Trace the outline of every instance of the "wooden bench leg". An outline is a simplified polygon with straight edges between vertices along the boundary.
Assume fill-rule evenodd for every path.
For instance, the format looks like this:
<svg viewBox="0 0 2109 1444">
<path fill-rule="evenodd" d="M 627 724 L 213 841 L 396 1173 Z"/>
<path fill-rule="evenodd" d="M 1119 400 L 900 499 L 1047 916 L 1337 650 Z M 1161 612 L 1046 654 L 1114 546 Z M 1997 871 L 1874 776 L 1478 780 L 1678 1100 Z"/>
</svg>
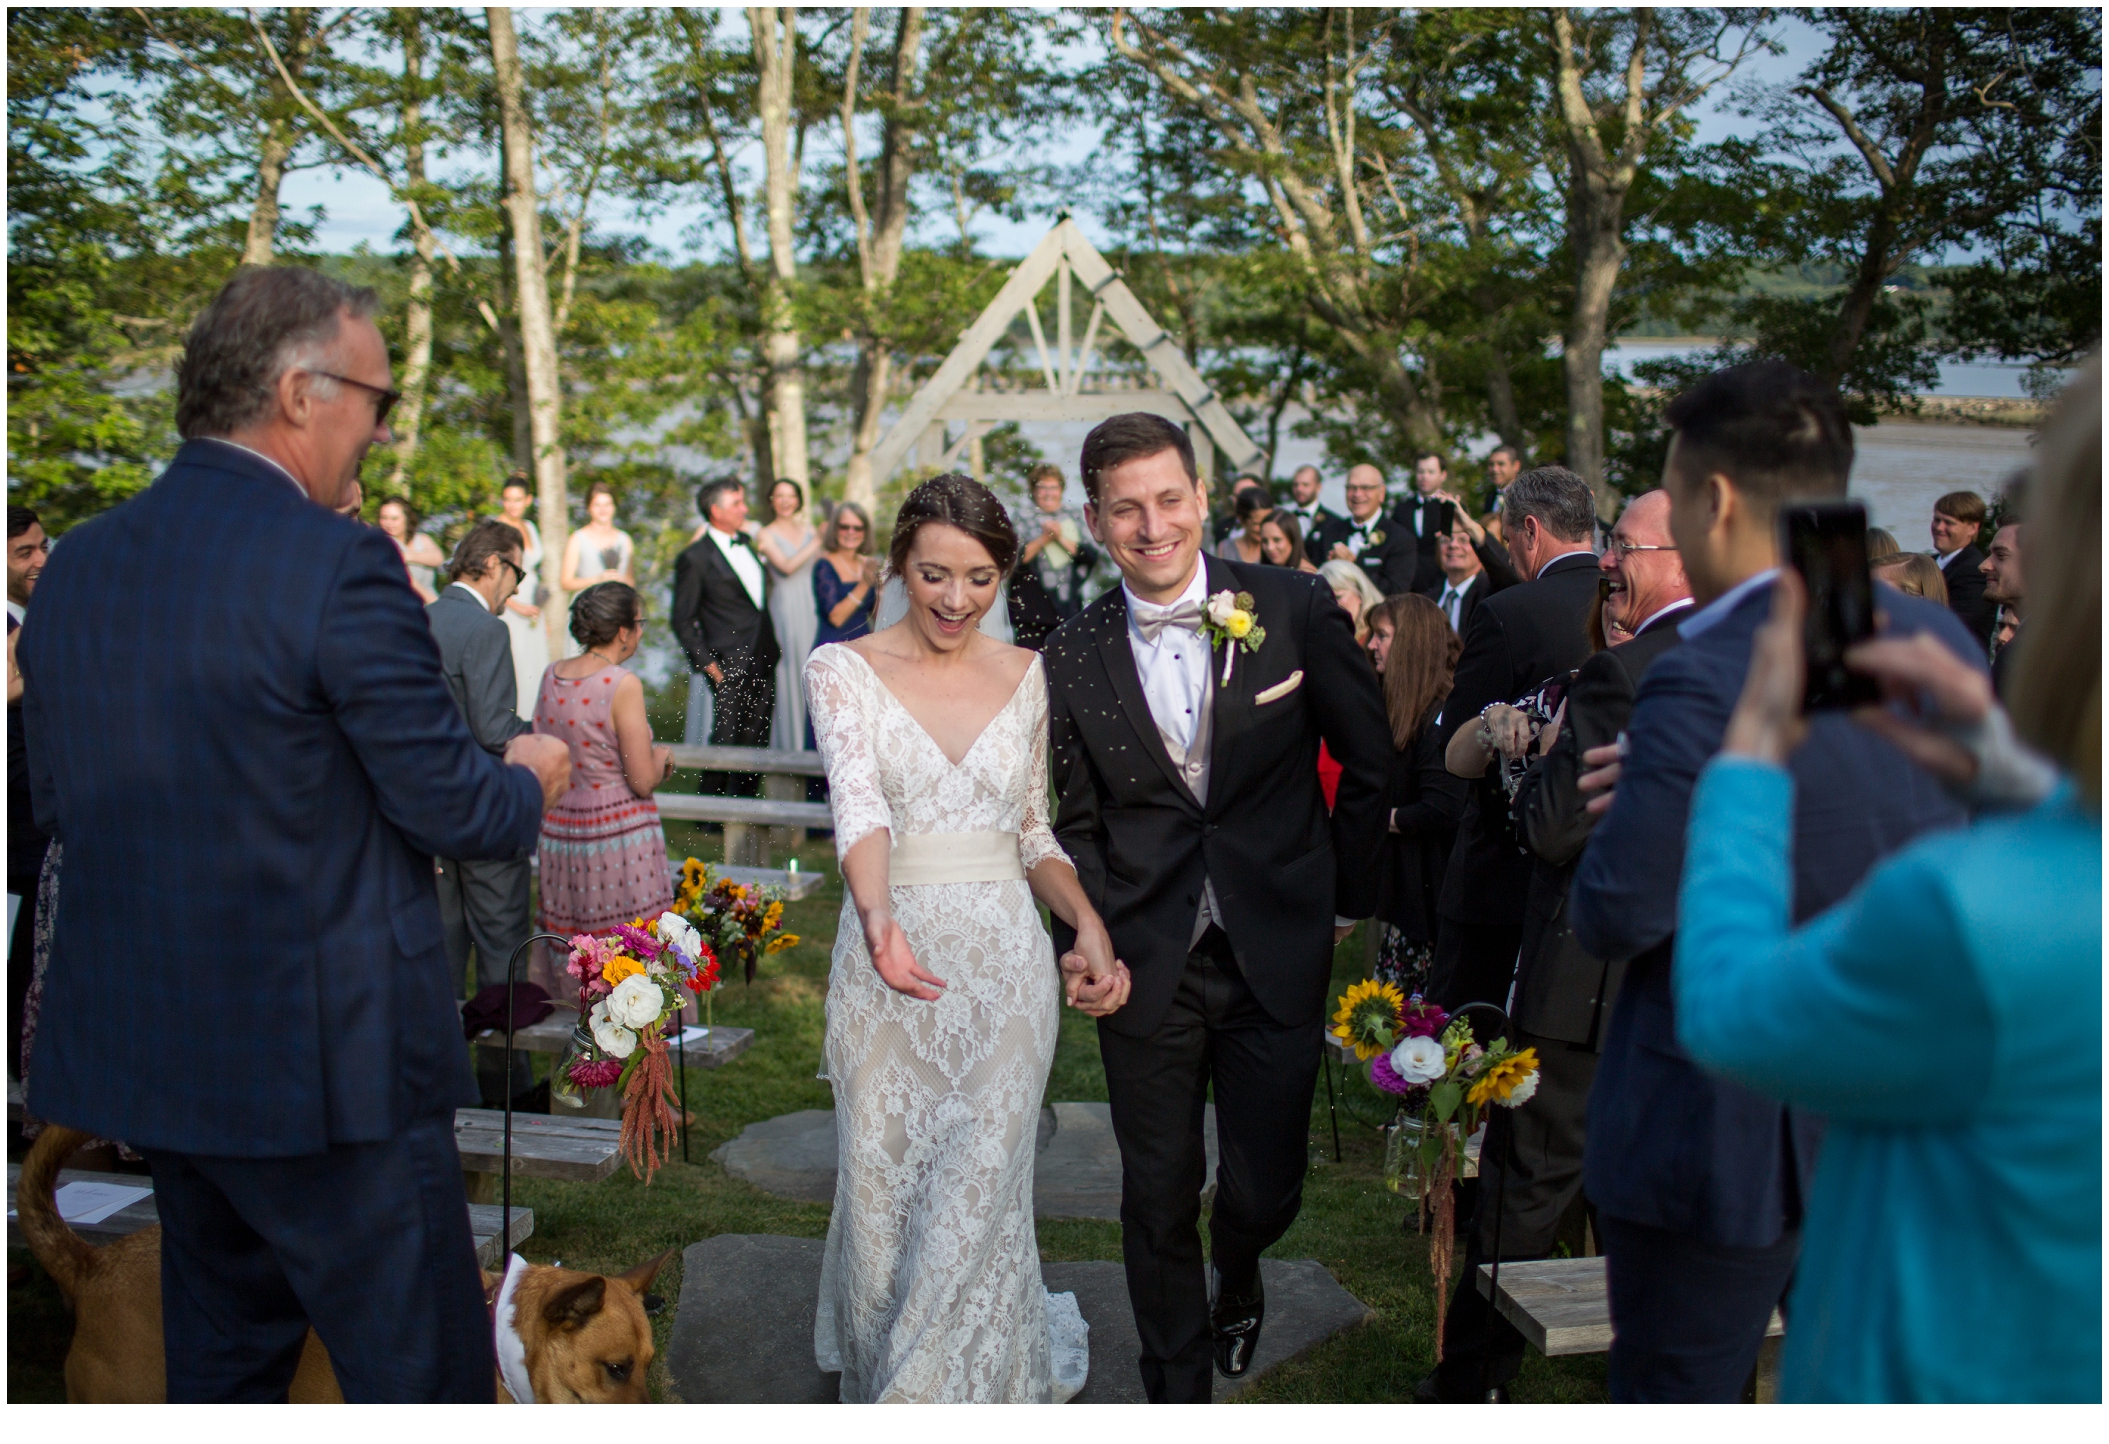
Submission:
<svg viewBox="0 0 2109 1444">
<path fill-rule="evenodd" d="M 768 801 L 803 802 L 805 798 L 805 779 L 800 776 L 785 774 L 768 774 L 763 777 L 763 794 Z M 776 846 L 791 850 L 803 844 L 806 839 L 805 828 L 776 827 L 769 830 L 771 840 Z M 761 866 L 767 866 L 766 852 Z"/>
<path fill-rule="evenodd" d="M 726 866 L 764 867 L 768 865 L 766 839 L 768 829 L 749 824 L 728 822 L 724 824 L 725 862 Z"/>
<path fill-rule="evenodd" d="M 472 1204 L 494 1204 L 500 1201 L 499 1174 L 464 1170 L 463 1175 L 467 1201 Z"/>
</svg>

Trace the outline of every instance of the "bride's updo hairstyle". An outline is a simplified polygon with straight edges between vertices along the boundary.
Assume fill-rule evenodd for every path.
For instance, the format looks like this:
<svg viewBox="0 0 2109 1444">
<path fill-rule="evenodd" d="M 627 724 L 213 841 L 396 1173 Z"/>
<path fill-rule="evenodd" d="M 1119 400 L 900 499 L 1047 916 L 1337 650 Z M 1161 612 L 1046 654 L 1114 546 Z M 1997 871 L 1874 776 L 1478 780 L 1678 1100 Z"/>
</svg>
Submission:
<svg viewBox="0 0 2109 1444">
<path fill-rule="evenodd" d="M 1020 549 L 1016 532 L 1003 506 L 987 488 L 967 475 L 949 472 L 924 482 L 908 495 L 897 514 L 888 555 L 889 571 L 896 577 L 904 576 L 906 562 L 918 531 L 927 524 L 940 523 L 955 527 L 983 544 L 1001 575 L 1008 576 Z"/>
</svg>

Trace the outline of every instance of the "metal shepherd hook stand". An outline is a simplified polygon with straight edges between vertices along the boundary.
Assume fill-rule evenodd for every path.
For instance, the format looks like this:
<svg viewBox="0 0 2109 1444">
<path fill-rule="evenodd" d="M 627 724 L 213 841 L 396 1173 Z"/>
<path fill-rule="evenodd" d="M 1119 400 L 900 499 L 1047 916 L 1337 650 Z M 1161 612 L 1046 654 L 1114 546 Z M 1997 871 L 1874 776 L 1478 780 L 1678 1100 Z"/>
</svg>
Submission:
<svg viewBox="0 0 2109 1444">
<path fill-rule="evenodd" d="M 535 933 L 516 948 L 508 960 L 507 979 L 505 1049 L 503 1067 L 505 1101 L 503 1123 L 500 1273 L 504 1273 L 504 1259 L 511 1251 L 510 1204 L 512 1188 L 512 1157 L 511 1153 L 513 1100 L 511 1064 L 515 1046 L 515 992 L 518 964 L 523 954 L 536 942 L 547 941 L 559 944 L 568 950 L 571 946 L 571 938 L 549 933 Z"/>
<path fill-rule="evenodd" d="M 1513 1128 L 1503 1128 L 1503 1151 L 1494 1199 L 1494 1227 L 1488 1300 L 1479 1352 L 1478 1394 L 1483 1399 L 1487 1392 L 1486 1377 L 1496 1317 L 1499 1311 L 1499 1276 L 1501 1265 L 1506 1182 L 1511 1170 L 1513 1147 Z M 1508 1038 L 1512 1044 L 1513 1022 L 1504 1009 L 1486 1002 L 1470 1002 L 1452 1011 L 1452 1017 L 1478 1012 L 1492 1013 L 1500 1020 L 1501 1030 L 1493 1036 Z M 1487 1155 L 1483 1143 L 1481 1159 L 1481 1178 L 1483 1183 Z M 1490 1107 L 1487 1118 L 1487 1126 L 1490 1134 L 1495 1115 Z M 1467 1278 L 1467 1286 L 1477 1289 L 1477 1278 Z M 1438 1298 L 1437 1307 L 1447 1307 L 1447 1302 Z"/>
</svg>

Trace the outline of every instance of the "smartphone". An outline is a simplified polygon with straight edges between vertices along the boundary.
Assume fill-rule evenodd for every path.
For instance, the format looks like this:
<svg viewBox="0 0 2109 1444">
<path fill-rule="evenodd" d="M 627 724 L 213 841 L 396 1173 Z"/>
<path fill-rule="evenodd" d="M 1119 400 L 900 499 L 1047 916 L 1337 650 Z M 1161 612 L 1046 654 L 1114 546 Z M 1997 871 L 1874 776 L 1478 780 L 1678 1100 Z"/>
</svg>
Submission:
<svg viewBox="0 0 2109 1444">
<path fill-rule="evenodd" d="M 1793 504 L 1782 508 L 1783 553 L 1805 582 L 1809 602 L 1804 626 L 1805 710 L 1835 710 L 1879 702 L 1879 689 L 1873 679 L 1849 669 L 1845 662 L 1846 649 L 1875 635 L 1875 605 L 1866 546 L 1867 518 L 1864 506 L 1856 500 Z"/>
<path fill-rule="evenodd" d="M 1437 535 L 1449 535 L 1454 531 L 1456 515 L 1456 503 L 1445 500 L 1437 503 Z"/>
</svg>

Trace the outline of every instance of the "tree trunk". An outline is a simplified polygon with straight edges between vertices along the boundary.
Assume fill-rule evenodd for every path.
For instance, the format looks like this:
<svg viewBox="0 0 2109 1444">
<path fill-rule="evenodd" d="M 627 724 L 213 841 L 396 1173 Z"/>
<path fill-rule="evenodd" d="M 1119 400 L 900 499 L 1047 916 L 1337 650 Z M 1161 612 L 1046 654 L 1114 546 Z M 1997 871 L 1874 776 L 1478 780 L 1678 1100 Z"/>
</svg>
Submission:
<svg viewBox="0 0 2109 1444">
<path fill-rule="evenodd" d="M 290 124 L 282 119 L 274 119 L 267 124 L 259 153 L 256 194 L 252 207 L 241 264 L 267 266 L 273 263 L 276 226 L 280 216 L 279 195 L 286 163 L 291 153 Z"/>
<path fill-rule="evenodd" d="M 544 546 L 544 578 L 553 602 L 543 613 L 553 656 L 562 656 L 562 623 L 568 609 L 560 604 L 562 563 L 568 537 L 566 459 L 561 440 L 561 395 L 554 327 L 545 272 L 538 203 L 532 170 L 533 136 L 515 30 L 509 7 L 487 8 L 490 47 L 500 108 L 506 186 L 504 205 L 510 217 L 520 349 L 529 404 L 529 426 L 538 496 L 538 522 Z"/>
<path fill-rule="evenodd" d="M 417 451 L 432 352 L 432 265 L 437 242 L 429 229 L 413 221 L 414 245 L 405 318 L 405 357 L 400 401 L 393 412 L 397 454 L 388 485 L 393 493 L 408 496 L 407 470 Z M 426 183 L 422 123 L 422 50 L 419 12 L 413 9 L 402 12 L 405 98 L 401 109 L 405 141 L 405 187 L 414 198 Z"/>
<path fill-rule="evenodd" d="M 1622 232 L 1624 190 L 1588 184 L 1577 177 L 1570 187 L 1568 235 L 1576 257 L 1576 290 L 1562 356 L 1567 406 L 1566 465 L 1588 482 L 1596 494 L 1599 514 L 1608 519 L 1617 511 L 1618 495 L 1605 478 L 1604 414 L 1602 360 L 1608 337 L 1608 316 L 1612 295 L 1626 253 Z"/>
<path fill-rule="evenodd" d="M 796 7 L 751 7 L 748 12 L 753 36 L 765 170 L 765 196 L 771 260 L 763 303 L 765 329 L 764 352 L 769 369 L 770 432 L 777 477 L 788 477 L 809 492 L 809 467 L 801 341 L 792 307 L 792 290 L 796 283 L 795 230 L 799 181 L 792 143 L 793 84 L 796 43 Z M 764 488 L 775 478 L 757 478 Z"/>
<path fill-rule="evenodd" d="M 1827 347 L 1820 378 L 1829 386 L 1840 387 L 1866 328 L 1875 303 L 1887 279 L 1897 228 L 1890 198 L 1885 196 L 1868 234 L 1852 285 L 1841 304 L 1836 325 Z"/>
<path fill-rule="evenodd" d="M 867 299 L 877 306 L 888 298 L 898 274 L 910 211 L 909 192 L 915 173 L 915 146 L 921 105 L 914 99 L 924 12 L 922 6 L 901 9 L 892 66 L 892 103 L 886 121 L 878 177 L 876 216 L 868 223 L 859 215 L 860 228 L 868 232 L 867 243 L 859 247 Z M 892 382 L 890 341 L 876 325 L 862 343 L 851 385 L 855 417 L 843 496 L 870 511 L 875 506 L 876 482 L 869 459 L 879 440 L 884 407 Z M 862 212 L 861 178 L 854 163 L 853 96 L 845 96 L 845 135 L 847 180 L 856 198 L 853 210 Z"/>
</svg>

